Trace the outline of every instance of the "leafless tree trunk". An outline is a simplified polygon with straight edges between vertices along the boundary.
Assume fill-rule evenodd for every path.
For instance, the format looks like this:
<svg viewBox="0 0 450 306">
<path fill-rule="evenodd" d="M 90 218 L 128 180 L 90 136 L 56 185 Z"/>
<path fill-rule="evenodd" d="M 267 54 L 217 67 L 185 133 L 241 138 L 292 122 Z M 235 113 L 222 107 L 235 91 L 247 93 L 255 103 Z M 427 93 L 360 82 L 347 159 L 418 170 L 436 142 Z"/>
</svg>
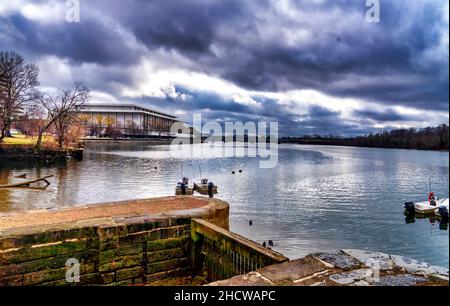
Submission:
<svg viewBox="0 0 450 306">
<path fill-rule="evenodd" d="M 38 92 L 37 87 L 39 84 L 38 80 L 39 68 L 37 65 L 31 64 L 27 64 L 22 57 L 14 52 L 0 52 L 0 113 L 1 129 L 0 142 L 6 135 L 8 137 L 10 128 L 15 116 L 19 114 L 28 103 L 38 98 Z"/>
<path fill-rule="evenodd" d="M 62 146 L 67 128 L 70 123 L 76 115 L 76 111 L 89 100 L 89 90 L 80 83 L 76 83 L 74 89 L 61 89 L 54 95 L 43 95 L 40 100 L 42 104 L 47 111 L 47 119 L 45 123 L 39 131 L 37 143 L 35 149 L 40 150 L 42 143 L 42 138 L 45 131 L 53 124 L 55 125 L 57 133 L 58 145 Z"/>
</svg>

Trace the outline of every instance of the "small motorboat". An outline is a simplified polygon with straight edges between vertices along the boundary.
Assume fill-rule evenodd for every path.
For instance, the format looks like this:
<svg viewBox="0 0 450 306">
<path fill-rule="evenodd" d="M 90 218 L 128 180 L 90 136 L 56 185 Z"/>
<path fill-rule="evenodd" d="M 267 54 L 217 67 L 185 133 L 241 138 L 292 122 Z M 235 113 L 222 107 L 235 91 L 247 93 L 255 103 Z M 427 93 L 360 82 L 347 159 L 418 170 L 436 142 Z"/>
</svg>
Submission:
<svg viewBox="0 0 450 306">
<path fill-rule="evenodd" d="M 409 213 L 415 213 L 425 215 L 438 215 L 440 210 L 444 216 L 446 207 L 447 215 L 448 216 L 449 198 L 439 199 L 435 196 L 433 192 L 429 192 L 428 201 L 418 202 L 417 203 L 411 202 L 406 202 L 404 206 L 405 210 Z"/>
<path fill-rule="evenodd" d="M 175 194 L 178 195 L 192 195 L 193 193 L 193 187 L 189 186 L 189 180 L 187 177 L 183 177 L 181 182 L 178 182 L 175 190 Z"/>
<path fill-rule="evenodd" d="M 214 185 L 214 183 L 205 178 L 203 178 L 199 184 L 195 183 L 194 184 L 194 190 L 202 194 L 209 194 L 209 192 L 213 193 L 214 194 L 218 192 L 218 190 L 217 185 Z"/>
</svg>

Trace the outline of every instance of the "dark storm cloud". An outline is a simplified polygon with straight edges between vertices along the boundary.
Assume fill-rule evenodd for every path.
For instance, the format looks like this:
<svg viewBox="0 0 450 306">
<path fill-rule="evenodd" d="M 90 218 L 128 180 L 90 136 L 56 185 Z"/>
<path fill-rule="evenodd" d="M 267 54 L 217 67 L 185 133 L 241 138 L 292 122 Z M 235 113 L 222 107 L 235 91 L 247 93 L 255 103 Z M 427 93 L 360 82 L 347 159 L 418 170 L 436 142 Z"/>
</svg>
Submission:
<svg viewBox="0 0 450 306">
<path fill-rule="evenodd" d="M 129 24 L 131 29 L 138 39 L 150 48 L 156 48 L 161 47 L 169 49 L 176 49 L 184 53 L 209 53 L 210 45 L 215 41 L 215 25 L 219 23 L 227 23 L 231 26 L 234 20 L 239 17 L 244 17 L 242 10 L 243 6 L 241 2 L 236 0 L 214 1 L 195 0 L 187 1 L 168 0 L 164 1 L 156 1 L 134 0 L 133 7 L 138 8 L 129 14 L 122 15 L 120 12 L 118 18 L 124 18 L 125 23 Z"/>
<path fill-rule="evenodd" d="M 343 135 L 353 135 L 370 132 L 370 129 L 362 128 L 355 124 L 346 122 L 342 120 L 340 112 L 330 110 L 326 108 L 318 106 L 310 106 L 306 115 L 301 116 L 297 123 L 297 133 L 306 134 L 336 135 L 338 134 Z M 295 135 L 295 130 L 291 129 L 289 134 Z"/>
<path fill-rule="evenodd" d="M 97 63 L 102 65 L 119 64 L 130 64 L 137 63 L 140 58 L 136 50 L 126 47 L 120 36 L 106 25 L 95 19 L 88 19 L 79 23 L 40 24 L 27 19 L 17 13 L 9 18 L 14 25 L 16 30 L 21 33 L 22 39 L 15 44 L 14 49 L 27 50 L 32 50 L 34 54 L 54 55 L 59 57 L 68 58 L 74 62 L 79 63 Z"/>
<path fill-rule="evenodd" d="M 91 89 L 113 93 L 120 101 L 120 83 L 133 88 L 141 59 L 146 58 L 163 67 L 168 63 L 153 55 L 159 52 L 178 55 L 170 64 L 174 67 L 225 79 L 246 89 L 277 92 L 289 90 L 312 89 L 336 97 L 349 97 L 393 107 L 398 105 L 419 109 L 448 111 L 448 43 L 442 35 L 448 33 L 448 17 L 443 19 L 444 1 L 381 1 L 381 23 L 368 23 L 364 18 L 366 9 L 364 0 L 313 1 L 305 0 L 290 1 L 290 7 L 283 9 L 281 2 L 265 0 L 244 1 L 238 0 L 167 0 L 89 1 L 81 0 L 81 23 L 46 23 L 27 19 L 18 11 L 0 17 L 0 29 L 7 27 L 12 31 L 0 34 L 0 49 L 15 49 L 33 58 L 49 55 L 67 59 L 75 68 L 87 63 L 98 65 L 87 70 Z M 295 133 L 302 131 L 357 133 L 371 130 L 370 124 L 377 122 L 405 122 L 413 118 L 390 109 L 380 112 L 369 110 L 354 111 L 354 116 L 365 124 L 360 127 L 353 122 L 344 122 L 341 114 L 318 107 L 309 109 L 307 115 L 295 114 L 295 106 L 262 97 L 252 97 L 259 105 L 244 105 L 224 96 L 177 87 L 177 91 L 190 95 L 188 100 L 182 102 L 169 98 L 160 100 L 144 96 L 134 100 L 141 101 L 148 100 L 167 111 L 181 108 L 203 112 L 208 119 L 232 118 L 241 119 L 258 118 L 277 119 L 284 131 Z M 39 0 L 32 3 L 47 3 Z"/>
<path fill-rule="evenodd" d="M 393 109 L 389 108 L 389 109 L 383 111 L 369 110 L 358 110 L 353 112 L 355 116 L 364 119 L 374 120 L 378 122 L 395 121 L 399 122 L 404 121 L 410 121 L 422 119 L 422 120 L 426 118 L 424 117 L 419 118 L 418 116 L 406 115 L 402 114 L 398 112 Z"/>
<path fill-rule="evenodd" d="M 116 11 L 114 16 L 126 24 L 141 42 L 151 49 L 160 48 L 177 51 L 195 60 L 198 64 L 195 68 L 206 73 L 213 73 L 248 89 L 264 90 L 315 89 L 337 96 L 354 97 L 389 104 L 400 104 L 419 108 L 448 109 L 448 44 L 446 57 L 429 59 L 420 57 L 431 48 L 439 46 L 442 28 L 446 26 L 441 19 L 442 8 L 437 1 L 414 8 L 414 3 L 404 1 L 400 2 L 382 1 L 381 24 L 368 24 L 364 18 L 366 1 L 326 1 L 322 3 L 310 1 L 292 1 L 292 5 L 306 14 L 321 12 L 323 19 L 314 23 L 308 20 L 295 22 L 276 12 L 274 1 L 208 1 L 204 0 L 184 1 L 134 1 L 126 4 L 127 10 Z M 282 34 L 269 36 L 270 31 L 284 30 L 294 33 L 303 30 L 309 31 L 315 39 L 304 43 L 300 42 L 288 46 L 283 40 Z M 346 23 L 346 16 L 361 16 L 346 27 L 340 27 L 339 22 Z M 257 16 L 263 12 L 267 12 L 267 16 Z"/>
</svg>

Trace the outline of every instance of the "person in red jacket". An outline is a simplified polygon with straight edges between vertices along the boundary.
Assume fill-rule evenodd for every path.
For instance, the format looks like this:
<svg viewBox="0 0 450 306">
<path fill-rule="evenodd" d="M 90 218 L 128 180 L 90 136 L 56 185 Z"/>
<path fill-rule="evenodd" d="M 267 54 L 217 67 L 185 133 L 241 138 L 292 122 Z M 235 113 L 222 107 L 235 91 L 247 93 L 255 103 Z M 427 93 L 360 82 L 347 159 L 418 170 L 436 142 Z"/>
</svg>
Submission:
<svg viewBox="0 0 450 306">
<path fill-rule="evenodd" d="M 428 198 L 428 202 L 429 200 L 430 205 L 435 206 L 436 206 L 437 197 L 435 196 L 433 192 L 430 192 Z"/>
</svg>

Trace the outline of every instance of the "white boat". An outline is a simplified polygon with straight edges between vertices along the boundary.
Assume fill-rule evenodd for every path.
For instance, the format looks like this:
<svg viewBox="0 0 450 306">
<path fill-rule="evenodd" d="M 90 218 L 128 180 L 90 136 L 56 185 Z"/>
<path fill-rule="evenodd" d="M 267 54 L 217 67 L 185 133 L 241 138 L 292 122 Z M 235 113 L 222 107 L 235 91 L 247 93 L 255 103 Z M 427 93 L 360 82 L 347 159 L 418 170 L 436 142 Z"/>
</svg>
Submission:
<svg viewBox="0 0 450 306">
<path fill-rule="evenodd" d="M 449 203 L 449 199 L 447 198 L 443 198 L 445 199 L 419 202 L 416 203 L 410 202 L 405 203 L 405 209 L 409 211 L 410 212 L 412 212 L 412 207 L 414 207 L 414 209 L 415 213 L 419 214 L 426 215 L 432 214 L 433 215 L 437 214 L 440 206 L 442 206 L 446 207 L 448 212 Z"/>
<path fill-rule="evenodd" d="M 201 180 L 200 184 L 194 183 L 194 190 L 202 194 L 208 194 L 209 192 L 209 186 L 210 182 L 212 184 L 211 188 L 211 192 L 214 194 L 218 192 L 218 187 L 211 182 L 207 181 L 209 180 L 205 178 Z"/>
</svg>

